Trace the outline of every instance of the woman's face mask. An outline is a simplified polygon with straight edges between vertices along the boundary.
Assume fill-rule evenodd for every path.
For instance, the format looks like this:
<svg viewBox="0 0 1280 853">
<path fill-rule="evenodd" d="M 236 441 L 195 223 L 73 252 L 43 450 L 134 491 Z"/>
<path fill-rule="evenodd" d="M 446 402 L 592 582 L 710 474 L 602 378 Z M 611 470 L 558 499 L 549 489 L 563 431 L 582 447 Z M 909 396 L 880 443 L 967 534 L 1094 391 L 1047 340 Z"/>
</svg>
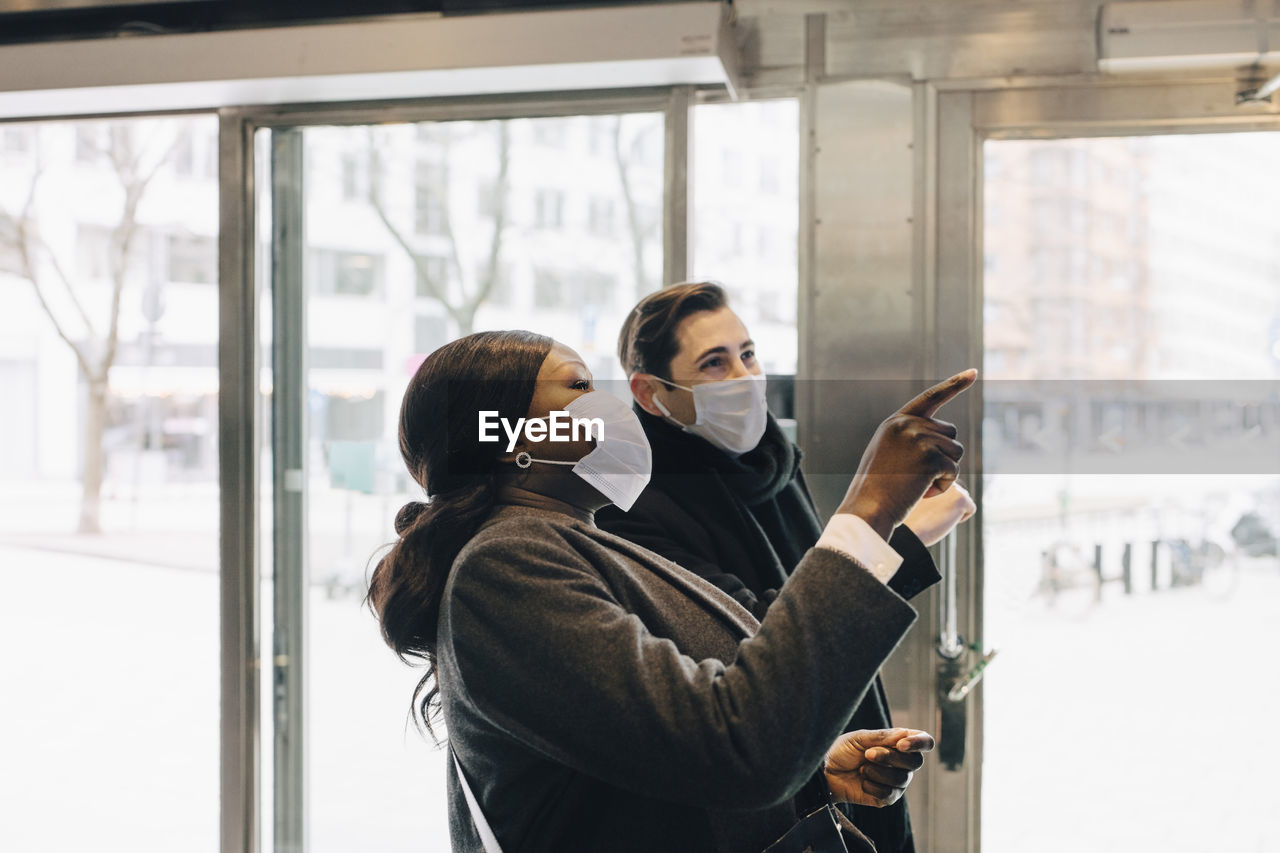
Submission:
<svg viewBox="0 0 1280 853">
<path fill-rule="evenodd" d="M 577 462 L 532 457 L 527 451 L 517 454 L 515 464 L 523 469 L 534 463 L 572 465 L 575 473 L 623 511 L 629 510 L 647 485 L 651 476 L 652 458 L 650 446 L 638 418 L 629 406 L 609 393 L 602 391 L 590 391 L 575 398 L 562 408 L 570 417 L 598 424 L 601 434 L 593 434 L 597 445 Z"/>
</svg>

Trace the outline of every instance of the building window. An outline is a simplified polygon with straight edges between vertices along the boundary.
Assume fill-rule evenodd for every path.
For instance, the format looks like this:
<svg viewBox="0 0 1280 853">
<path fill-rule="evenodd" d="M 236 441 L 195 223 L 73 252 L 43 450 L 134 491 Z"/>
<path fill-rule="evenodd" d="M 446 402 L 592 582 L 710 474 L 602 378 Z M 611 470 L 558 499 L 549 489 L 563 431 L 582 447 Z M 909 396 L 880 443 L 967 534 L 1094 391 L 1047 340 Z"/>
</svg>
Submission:
<svg viewBox="0 0 1280 853">
<path fill-rule="evenodd" d="M 381 256 L 366 253 L 329 250 L 315 250 L 310 266 L 313 291 L 316 295 L 344 295 L 363 296 L 378 295 L 382 294 L 383 260 Z"/>
<path fill-rule="evenodd" d="M 589 150 L 592 155 L 598 157 L 612 157 L 616 154 L 615 131 L 617 124 L 617 119 L 612 117 L 590 117 L 589 134 L 588 140 Z"/>
<path fill-rule="evenodd" d="M 188 130 L 182 130 L 174 141 L 170 156 L 175 174 L 185 177 L 195 176 L 195 145 L 192 133 Z"/>
<path fill-rule="evenodd" d="M 739 185 L 742 179 L 743 159 L 741 152 L 731 149 L 725 149 L 721 155 L 721 173 L 724 184 L 731 186 Z"/>
<path fill-rule="evenodd" d="M 477 214 L 482 217 L 496 218 L 503 202 L 497 183 L 493 181 L 482 181 L 477 190 Z"/>
<path fill-rule="evenodd" d="M 615 214 L 616 208 L 613 199 L 601 197 L 593 197 L 589 200 L 588 221 L 588 229 L 593 234 L 604 237 L 610 237 L 614 235 L 616 227 Z"/>
<path fill-rule="evenodd" d="M 414 190 L 415 196 L 415 232 L 421 234 L 443 234 L 447 232 L 448 219 L 447 212 L 447 178 L 445 170 L 442 166 L 432 163 L 419 163 L 416 169 Z"/>
<path fill-rule="evenodd" d="M 1037 184 L 1053 184 L 1060 183 L 1065 179 L 1067 168 L 1067 152 L 1063 151 L 1058 148 L 1035 150 L 1031 155 L 1032 177 Z"/>
<path fill-rule="evenodd" d="M 781 189 L 778 164 L 771 159 L 763 159 L 760 163 L 760 178 L 759 185 L 761 192 L 771 195 L 777 195 Z"/>
<path fill-rule="evenodd" d="M 564 281 L 557 272 L 538 268 L 535 272 L 534 291 L 534 305 L 539 308 L 559 308 L 565 303 L 564 294 Z"/>
<path fill-rule="evenodd" d="M 535 223 L 538 228 L 557 228 L 562 227 L 564 194 L 556 190 L 545 189 L 536 191 L 535 198 Z"/>
<path fill-rule="evenodd" d="M 446 318 L 438 316 L 419 316 L 415 317 L 414 334 L 414 340 L 415 352 L 419 354 L 429 354 L 448 342 L 449 338 Z"/>
<path fill-rule="evenodd" d="M 31 136 L 33 131 L 31 128 L 18 126 L 19 127 L 4 127 L 0 132 L 0 149 L 7 153 L 25 153 L 31 149 Z"/>
<path fill-rule="evenodd" d="M 567 138 L 568 124 L 568 119 L 541 119 L 533 122 L 534 139 L 537 144 L 549 147 L 562 148 L 565 144 Z"/>
<path fill-rule="evenodd" d="M 510 270 L 508 265 L 500 263 L 492 273 L 492 280 L 488 294 L 484 301 L 486 305 L 505 306 L 510 305 L 512 298 L 512 293 L 510 285 Z M 482 287 L 491 275 L 490 268 L 487 263 L 481 263 L 476 270 L 476 281 Z"/>
<path fill-rule="evenodd" d="M 106 147 L 102 139 L 102 126 L 98 124 L 83 123 L 75 126 L 75 157 L 77 161 L 84 163 L 95 163 L 104 155 Z"/>
<path fill-rule="evenodd" d="M 200 235 L 184 234 L 170 234 L 167 239 L 167 277 L 169 281 L 202 284 L 216 284 L 217 274 L 217 246 L 214 238 Z"/>
<path fill-rule="evenodd" d="M 604 273 L 587 271 L 581 274 L 578 282 L 580 291 L 578 295 L 578 300 L 581 304 L 604 305 L 610 304 L 616 291 L 616 282 L 614 276 Z"/>
<path fill-rule="evenodd" d="M 368 161 L 366 157 L 356 153 L 346 152 L 341 155 L 340 163 L 341 175 L 341 191 L 343 200 L 350 201 L 357 201 L 366 199 L 369 195 L 370 185 Z"/>
<path fill-rule="evenodd" d="M 415 293 L 418 298 L 435 298 L 432 291 L 443 294 L 447 293 L 449 281 L 448 266 L 444 258 L 436 256 L 419 256 L 415 269 Z"/>
<path fill-rule="evenodd" d="M 105 227 L 89 225 L 78 225 L 76 237 L 77 269 L 79 276 L 87 280 L 104 280 L 111 277 L 111 229 Z"/>
<path fill-rule="evenodd" d="M 443 141 L 447 133 L 447 128 L 443 127 L 438 123 L 434 122 L 420 122 L 415 125 L 415 136 L 418 142 L 428 144 L 436 144 Z"/>
</svg>

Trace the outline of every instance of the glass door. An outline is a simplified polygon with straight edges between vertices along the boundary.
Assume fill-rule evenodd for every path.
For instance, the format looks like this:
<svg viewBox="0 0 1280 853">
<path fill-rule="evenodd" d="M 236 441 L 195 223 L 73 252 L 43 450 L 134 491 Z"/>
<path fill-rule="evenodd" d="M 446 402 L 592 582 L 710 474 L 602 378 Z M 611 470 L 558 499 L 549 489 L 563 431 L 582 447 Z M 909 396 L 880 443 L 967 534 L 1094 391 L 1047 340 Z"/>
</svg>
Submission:
<svg viewBox="0 0 1280 853">
<path fill-rule="evenodd" d="M 552 335 L 577 349 L 602 387 L 629 397 L 616 351 L 617 331 L 636 300 L 688 270 L 671 260 L 686 257 L 708 278 L 730 277 L 740 308 L 771 347 L 770 372 L 789 378 L 795 369 L 795 271 L 796 175 L 777 164 L 796 161 L 795 100 L 735 105 L 699 105 L 687 90 L 673 93 L 546 103 L 476 104 L 269 116 L 255 129 L 257 276 L 268 299 L 260 313 L 270 352 L 270 460 L 263 459 L 269 571 L 260 590 L 264 655 L 274 661 L 262 681 L 262 846 L 272 851 L 422 850 L 448 847 L 444 752 L 410 721 L 410 700 L 422 670 L 401 665 L 384 643 L 364 599 L 370 570 L 393 537 L 396 511 L 424 494 L 405 471 L 398 449 L 398 410 L 407 382 L 428 353 L 474 330 L 523 328 Z M 707 211 L 685 209 L 692 184 L 704 191 Z M 749 246 L 753 278 L 730 264 Z M 680 112 L 696 117 L 697 147 L 693 142 Z M 751 208 L 734 202 L 743 195 L 760 196 Z M 782 290 L 782 304 L 768 298 L 770 287 Z"/>
<path fill-rule="evenodd" d="M 1280 791 L 1273 780 L 1280 744 L 1255 736 L 1280 715 L 1280 688 L 1266 663 L 1280 600 L 1280 196 L 1280 133 L 1248 132 L 987 141 L 984 148 L 983 253 L 983 642 L 1001 651 L 985 682 L 981 849 L 987 853 L 1081 850 L 1269 850 L 1280 846 Z"/>
<path fill-rule="evenodd" d="M 1278 844 L 1277 791 L 1270 777 L 1280 746 L 1235 734 L 1268 728 L 1280 695 L 1266 668 L 1268 626 L 1280 611 L 1280 383 L 1280 123 L 1268 105 L 1237 105 L 1234 82 L 1146 83 L 924 93 L 937 121 L 926 123 L 926 257 L 936 365 L 982 364 L 979 394 L 952 414 L 970 441 L 968 464 L 980 511 L 955 548 L 954 594 L 934 599 L 931 684 L 917 683 L 913 700 L 940 729 L 939 761 L 918 781 L 916 823 L 930 853 L 1026 850 L 1258 850 Z M 1212 793 L 1222 739 L 1245 751 L 1227 791 Z M 960 653 L 953 663 L 941 653 L 958 632 Z"/>
<path fill-rule="evenodd" d="M 444 753 L 414 727 L 409 718 L 411 694 L 422 672 L 400 664 L 381 640 L 375 619 L 364 602 L 368 573 L 393 535 L 392 521 L 401 505 L 424 496 L 406 474 L 398 450 L 398 412 L 404 388 L 423 358 L 444 343 L 472 331 L 526 327 L 572 343 L 600 379 L 619 377 L 614 341 L 625 314 L 642 294 L 659 287 L 663 268 L 664 114 L 660 111 L 307 126 L 261 130 L 270 174 L 260 190 L 274 300 L 275 548 L 271 636 L 274 667 L 264 743 L 274 779 L 264 821 L 276 851 L 418 850 L 448 846 Z"/>
<path fill-rule="evenodd" d="M 8 123 L 0 125 L 0 426 L 0 583 L 5 604 L 0 624 L 6 725 L 2 737 L 0 850 L 213 851 L 218 847 L 219 464 L 217 120 L 210 115 Z"/>
</svg>

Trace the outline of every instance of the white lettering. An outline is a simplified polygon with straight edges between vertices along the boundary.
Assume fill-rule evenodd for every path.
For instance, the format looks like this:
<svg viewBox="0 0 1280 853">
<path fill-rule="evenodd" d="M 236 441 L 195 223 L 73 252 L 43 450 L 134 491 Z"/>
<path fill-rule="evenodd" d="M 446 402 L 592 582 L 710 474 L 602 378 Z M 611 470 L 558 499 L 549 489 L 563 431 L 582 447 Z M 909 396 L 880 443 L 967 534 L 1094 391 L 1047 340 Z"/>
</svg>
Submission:
<svg viewBox="0 0 1280 853">
<path fill-rule="evenodd" d="M 604 440 L 604 423 L 602 418 L 575 418 L 573 424 L 573 441 L 594 439 L 603 442 Z M 583 428 L 586 434 L 581 440 L 579 437 L 579 427 Z"/>
<path fill-rule="evenodd" d="M 507 447 L 507 453 L 512 452 L 518 440 L 521 429 L 525 421 L 524 417 L 517 419 L 514 428 L 507 419 L 503 418 L 502 423 L 504 429 L 509 439 Z"/>
<path fill-rule="evenodd" d="M 549 419 L 550 427 L 548 435 L 548 439 L 552 441 L 569 441 L 569 428 L 573 420 L 569 414 L 562 410 L 557 410 L 550 413 Z"/>
<path fill-rule="evenodd" d="M 497 434 L 491 434 L 490 430 L 498 427 L 499 425 L 497 418 L 498 414 L 496 410 L 483 411 L 478 412 L 479 418 L 479 427 L 478 440 L 481 442 L 495 442 L 501 440 Z"/>
<path fill-rule="evenodd" d="M 547 425 L 546 421 L 539 419 L 532 419 L 527 421 L 524 428 L 526 437 L 531 441 L 536 442 L 542 441 L 546 438 L 547 430 Z"/>
<path fill-rule="evenodd" d="M 577 418 L 562 410 L 552 411 L 547 419 L 533 419 L 519 418 L 513 423 L 492 410 L 480 410 L 478 414 L 478 441 L 483 442 L 496 442 L 502 440 L 496 429 L 501 427 L 507 438 L 507 452 L 513 452 L 522 433 L 530 442 L 553 441 L 578 441 L 595 439 L 600 441 L 604 440 L 604 423 L 602 418 Z"/>
</svg>

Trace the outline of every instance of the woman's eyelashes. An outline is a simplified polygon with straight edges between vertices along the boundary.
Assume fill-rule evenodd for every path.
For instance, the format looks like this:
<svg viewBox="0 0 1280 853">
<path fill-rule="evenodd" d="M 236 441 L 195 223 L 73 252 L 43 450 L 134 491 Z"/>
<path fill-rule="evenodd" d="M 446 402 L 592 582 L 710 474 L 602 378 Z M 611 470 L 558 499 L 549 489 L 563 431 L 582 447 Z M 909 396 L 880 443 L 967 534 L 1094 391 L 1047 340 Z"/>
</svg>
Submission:
<svg viewBox="0 0 1280 853">
<path fill-rule="evenodd" d="M 591 390 L 591 380 L 587 379 L 578 379 L 570 385 L 570 389 L 587 392 Z"/>
</svg>

